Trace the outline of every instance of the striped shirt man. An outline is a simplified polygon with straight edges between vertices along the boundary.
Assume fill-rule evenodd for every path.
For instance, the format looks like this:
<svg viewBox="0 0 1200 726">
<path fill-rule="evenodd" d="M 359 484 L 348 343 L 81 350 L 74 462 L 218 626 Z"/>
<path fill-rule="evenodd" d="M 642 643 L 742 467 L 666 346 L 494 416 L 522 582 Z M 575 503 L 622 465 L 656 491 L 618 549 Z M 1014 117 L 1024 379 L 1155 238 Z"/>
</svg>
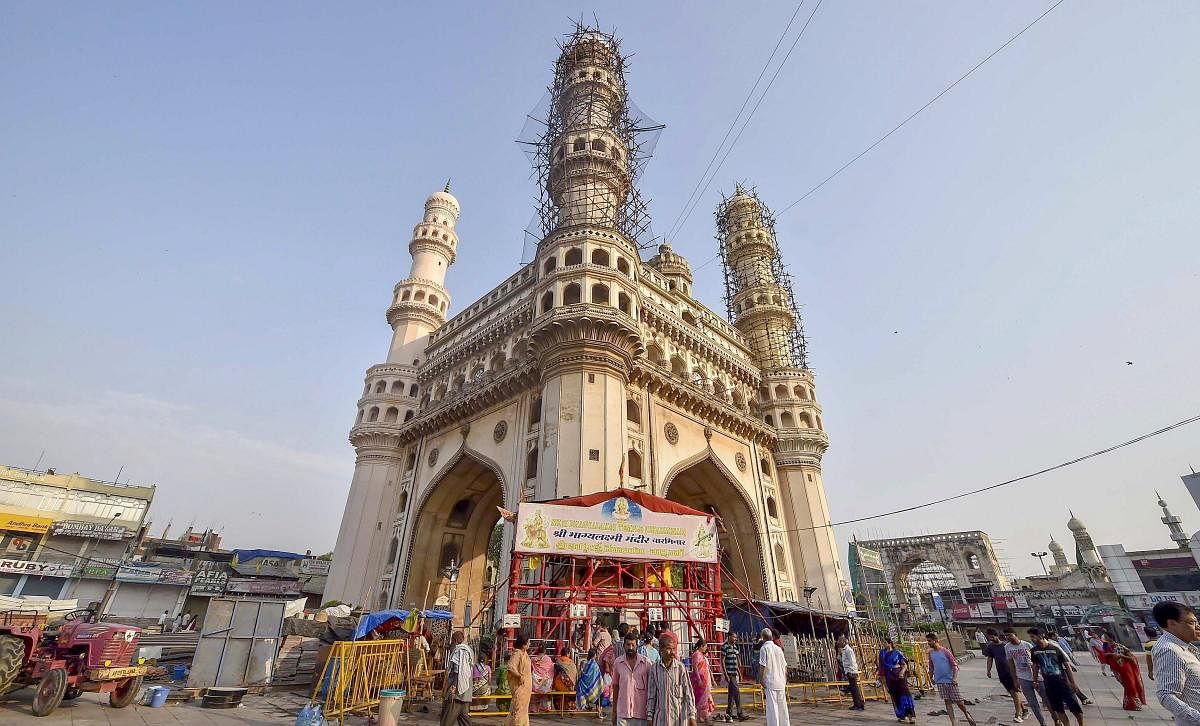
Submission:
<svg viewBox="0 0 1200 726">
<path fill-rule="evenodd" d="M 724 671 L 727 678 L 736 680 L 738 678 L 739 668 L 739 655 L 737 646 L 730 639 L 726 639 L 722 648 Z"/>
<path fill-rule="evenodd" d="M 696 717 L 695 701 L 689 674 L 680 660 L 674 659 L 668 667 L 661 660 L 653 665 L 647 684 L 647 699 L 646 706 L 647 718 L 651 726 L 683 726 Z"/>
<path fill-rule="evenodd" d="M 1152 655 L 1156 685 L 1156 694 L 1161 704 L 1173 714 L 1177 726 L 1194 726 L 1200 723 L 1200 660 L 1191 646 L 1170 632 L 1163 632 L 1152 649 Z"/>
</svg>

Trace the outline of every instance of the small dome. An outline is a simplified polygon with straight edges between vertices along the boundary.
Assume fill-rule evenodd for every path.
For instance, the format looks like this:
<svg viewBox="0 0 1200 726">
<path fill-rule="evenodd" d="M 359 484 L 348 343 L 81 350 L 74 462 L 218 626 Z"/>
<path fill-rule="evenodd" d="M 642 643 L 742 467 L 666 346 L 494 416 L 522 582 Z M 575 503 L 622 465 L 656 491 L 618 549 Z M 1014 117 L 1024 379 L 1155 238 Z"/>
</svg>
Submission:
<svg viewBox="0 0 1200 726">
<path fill-rule="evenodd" d="M 1072 511 L 1071 518 L 1067 521 L 1067 527 L 1073 532 L 1085 531 L 1086 527 L 1083 522 L 1076 517 Z"/>
<path fill-rule="evenodd" d="M 1053 552 L 1064 552 L 1063 548 L 1056 540 L 1052 539 L 1047 547 Z"/>
</svg>

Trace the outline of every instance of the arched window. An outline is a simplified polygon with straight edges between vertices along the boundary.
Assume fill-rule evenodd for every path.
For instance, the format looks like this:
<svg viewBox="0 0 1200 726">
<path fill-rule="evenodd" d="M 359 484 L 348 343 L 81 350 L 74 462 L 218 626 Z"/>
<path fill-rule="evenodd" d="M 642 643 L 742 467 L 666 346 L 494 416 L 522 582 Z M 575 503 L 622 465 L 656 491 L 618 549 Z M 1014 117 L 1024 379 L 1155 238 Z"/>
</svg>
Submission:
<svg viewBox="0 0 1200 726">
<path fill-rule="evenodd" d="M 579 304 L 581 300 L 581 290 L 580 285 L 573 283 L 565 287 L 563 294 L 563 304 L 566 305 Z"/>
<path fill-rule="evenodd" d="M 408 395 L 413 398 L 417 397 L 419 392 L 419 388 L 418 384 L 414 383 L 410 386 Z"/>
<path fill-rule="evenodd" d="M 527 453 L 526 464 L 526 480 L 536 478 L 538 467 L 538 451 L 535 447 Z"/>
<path fill-rule="evenodd" d="M 622 292 L 618 294 L 618 307 L 620 311 L 626 314 L 632 314 L 632 311 L 630 299 L 628 295 Z"/>
<path fill-rule="evenodd" d="M 601 140 L 597 139 L 592 142 L 592 146 L 593 150 L 601 152 L 607 151 L 607 145 Z"/>
<path fill-rule="evenodd" d="M 804 428 L 813 428 L 813 423 L 810 415 L 806 412 L 801 412 L 800 417 L 801 426 Z"/>
<path fill-rule="evenodd" d="M 388 564 L 393 564 L 398 556 L 399 542 L 399 537 L 393 537 L 390 543 L 388 552 L 387 561 Z"/>
<path fill-rule="evenodd" d="M 766 402 L 770 400 L 770 394 L 767 388 L 761 388 L 758 390 L 758 394 L 760 402 Z"/>
<path fill-rule="evenodd" d="M 402 491 L 399 498 L 398 507 L 398 511 L 402 512 L 406 511 L 409 496 L 407 491 Z"/>
<path fill-rule="evenodd" d="M 393 422 L 397 421 L 398 417 L 398 409 L 394 407 L 390 407 L 386 409 L 384 417 L 384 422 Z"/>
<path fill-rule="evenodd" d="M 410 471 L 415 468 L 416 460 L 416 452 L 410 452 L 406 460 L 405 469 L 406 471 Z"/>
<path fill-rule="evenodd" d="M 447 519 L 447 525 L 451 527 L 460 528 L 465 528 L 469 521 L 473 507 L 473 501 L 468 498 L 464 498 L 455 503 L 450 512 Z"/>
<path fill-rule="evenodd" d="M 405 412 L 404 421 L 407 422 L 413 419 L 415 415 L 415 411 L 410 409 Z"/>
<path fill-rule="evenodd" d="M 629 422 L 641 424 L 640 408 L 637 402 L 631 399 L 627 399 L 626 404 L 626 417 Z"/>
<path fill-rule="evenodd" d="M 368 422 L 374 422 L 378 421 L 379 415 L 379 407 L 372 407 L 369 412 L 368 417 Z"/>
<path fill-rule="evenodd" d="M 770 476 L 770 467 L 767 457 L 760 458 L 760 468 L 761 472 L 765 475 Z"/>
<path fill-rule="evenodd" d="M 794 387 L 793 392 L 795 397 L 802 400 L 808 400 L 809 398 L 807 390 L 804 386 L 798 385 Z"/>
<path fill-rule="evenodd" d="M 776 542 L 775 547 L 775 552 L 776 566 L 780 573 L 787 575 L 787 563 L 784 551 L 782 545 Z"/>
<path fill-rule="evenodd" d="M 401 297 L 401 301 L 409 301 L 411 297 L 411 291 L 405 290 Z"/>
<path fill-rule="evenodd" d="M 630 275 L 631 269 L 628 261 L 622 257 L 618 257 L 616 264 L 618 271 L 626 275 Z"/>
<path fill-rule="evenodd" d="M 375 393 L 379 394 L 385 392 L 387 384 L 386 381 L 378 381 L 375 387 Z"/>
<path fill-rule="evenodd" d="M 591 256 L 591 263 L 599 265 L 606 266 L 610 266 L 610 256 L 608 252 L 602 248 L 593 249 Z"/>
<path fill-rule="evenodd" d="M 544 274 L 548 274 L 556 269 L 557 263 L 557 257 L 549 257 L 544 263 L 543 270 Z"/>
<path fill-rule="evenodd" d="M 774 426 L 774 420 L 771 414 L 768 414 L 763 417 L 765 422 L 768 426 Z"/>
<path fill-rule="evenodd" d="M 629 449 L 627 453 L 627 469 L 629 477 L 640 479 L 642 478 L 642 459 L 640 454 L 634 449 Z"/>
<path fill-rule="evenodd" d="M 666 368 L 667 362 L 665 354 L 662 348 L 656 344 L 651 344 L 647 350 L 647 356 L 651 363 Z"/>
<path fill-rule="evenodd" d="M 683 321 L 693 326 L 697 324 L 697 321 L 694 315 L 690 311 L 684 310 L 681 315 Z"/>
<path fill-rule="evenodd" d="M 591 302 L 595 304 L 601 304 L 608 305 L 610 302 L 610 292 L 608 286 L 599 283 L 592 286 L 591 293 Z"/>
<path fill-rule="evenodd" d="M 691 380 L 696 385 L 703 388 L 707 387 L 707 382 L 703 374 L 700 370 L 693 370 L 691 374 Z"/>
<path fill-rule="evenodd" d="M 357 416 L 356 421 L 357 423 L 361 423 L 363 419 L 365 413 L 364 411 L 360 409 Z"/>
<path fill-rule="evenodd" d="M 428 299 L 428 303 L 431 305 L 437 306 L 439 301 L 436 295 L 431 294 Z"/>
<path fill-rule="evenodd" d="M 492 358 L 489 366 L 489 370 L 494 371 L 500 371 L 504 370 L 506 363 L 506 358 L 503 352 L 497 352 Z"/>
<path fill-rule="evenodd" d="M 574 152 L 578 152 L 586 150 L 586 141 L 582 138 L 578 138 L 573 142 L 572 151 Z"/>
<path fill-rule="evenodd" d="M 782 385 L 777 385 L 774 390 L 775 397 L 780 399 L 784 399 L 788 397 L 788 390 L 786 386 Z"/>
<path fill-rule="evenodd" d="M 673 356 L 671 360 L 671 368 L 673 374 L 681 378 L 686 377 L 687 372 L 687 368 L 686 364 L 680 356 Z"/>
<path fill-rule="evenodd" d="M 768 496 L 766 500 L 767 511 L 768 515 L 772 518 L 778 518 L 778 514 L 777 505 L 774 497 Z"/>
<path fill-rule="evenodd" d="M 403 394 L 403 381 L 394 381 L 391 386 L 391 393 Z"/>
<path fill-rule="evenodd" d="M 968 553 L 966 557 L 967 565 L 969 569 L 977 570 L 981 569 L 981 565 L 979 557 L 973 553 Z"/>
<path fill-rule="evenodd" d="M 575 247 L 567 250 L 564 259 L 564 266 L 570 266 L 582 264 L 583 260 L 582 248 Z"/>
<path fill-rule="evenodd" d="M 541 312 L 545 313 L 552 309 L 554 296 L 553 291 L 548 291 L 541 297 Z"/>
<path fill-rule="evenodd" d="M 414 296 L 414 301 L 421 301 L 425 300 L 426 292 L 418 290 Z"/>
<path fill-rule="evenodd" d="M 795 428 L 795 420 L 790 411 L 785 411 L 780 414 L 780 426 L 783 428 Z"/>
<path fill-rule="evenodd" d="M 542 413 L 542 397 L 538 396 L 533 401 L 530 414 L 530 430 L 541 421 Z"/>
</svg>

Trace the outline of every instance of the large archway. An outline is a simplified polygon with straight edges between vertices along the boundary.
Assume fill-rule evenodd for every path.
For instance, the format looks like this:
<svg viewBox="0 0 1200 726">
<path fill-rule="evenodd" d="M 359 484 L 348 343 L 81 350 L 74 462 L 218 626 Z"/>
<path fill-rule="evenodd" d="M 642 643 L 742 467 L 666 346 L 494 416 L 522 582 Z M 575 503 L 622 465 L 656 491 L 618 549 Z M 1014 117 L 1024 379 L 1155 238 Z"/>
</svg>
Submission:
<svg viewBox="0 0 1200 726">
<path fill-rule="evenodd" d="M 708 456 L 677 471 L 667 481 L 665 495 L 667 499 L 719 516 L 723 524 L 718 533 L 722 565 L 722 589 L 727 595 L 740 596 L 726 573 L 732 573 L 734 579 L 756 597 L 766 597 L 763 554 L 756 519 L 744 493 L 719 467 L 712 457 Z"/>
<path fill-rule="evenodd" d="M 427 491 L 411 529 L 403 600 L 396 603 L 398 607 L 420 606 L 435 607 L 440 598 L 456 616 L 456 622 L 461 622 L 469 600 L 475 614 L 490 597 L 495 577 L 495 563 L 489 564 L 489 543 L 499 516 L 497 508 L 503 504 L 504 485 L 495 470 L 481 459 L 467 453 L 459 456 Z M 456 583 L 450 583 L 447 571 L 452 562 L 459 568 Z"/>
</svg>

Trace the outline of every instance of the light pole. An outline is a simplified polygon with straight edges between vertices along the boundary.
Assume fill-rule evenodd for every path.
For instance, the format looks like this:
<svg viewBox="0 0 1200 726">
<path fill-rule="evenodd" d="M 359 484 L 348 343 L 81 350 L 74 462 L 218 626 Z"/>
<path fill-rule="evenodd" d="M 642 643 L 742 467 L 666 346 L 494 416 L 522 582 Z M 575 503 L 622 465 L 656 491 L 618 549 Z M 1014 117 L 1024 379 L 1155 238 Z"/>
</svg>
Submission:
<svg viewBox="0 0 1200 726">
<path fill-rule="evenodd" d="M 450 608 L 452 613 L 454 605 L 454 600 L 456 592 L 456 586 L 462 566 L 453 557 L 443 571 L 448 580 L 449 586 L 449 590 Z"/>
<path fill-rule="evenodd" d="M 1041 565 L 1045 576 L 1049 574 L 1044 562 L 1044 558 L 1048 555 L 1048 552 L 1043 551 L 1041 552 L 1030 552 L 1031 556 L 1036 557 Z"/>
</svg>

